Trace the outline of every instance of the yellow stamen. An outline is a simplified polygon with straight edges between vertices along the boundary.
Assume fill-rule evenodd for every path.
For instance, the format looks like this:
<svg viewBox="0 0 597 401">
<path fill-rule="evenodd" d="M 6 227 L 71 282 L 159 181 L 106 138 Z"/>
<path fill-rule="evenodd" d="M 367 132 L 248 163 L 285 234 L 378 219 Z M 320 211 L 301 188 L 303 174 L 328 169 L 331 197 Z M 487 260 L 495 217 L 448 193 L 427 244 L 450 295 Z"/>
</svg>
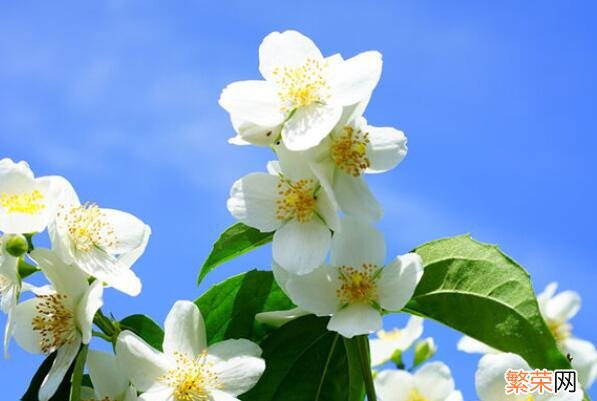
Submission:
<svg viewBox="0 0 597 401">
<path fill-rule="evenodd" d="M 413 388 L 409 393 L 407 397 L 407 401 L 429 401 L 415 388 Z"/>
<path fill-rule="evenodd" d="M 401 338 L 403 334 L 401 329 L 395 329 L 388 331 L 381 330 L 377 332 L 377 335 L 379 339 L 386 340 L 397 340 Z"/>
<path fill-rule="evenodd" d="M 67 296 L 59 294 L 54 294 L 50 295 L 42 295 L 37 297 L 41 300 L 36 306 L 36 315 L 32 321 L 33 330 L 40 332 L 40 347 L 43 353 L 48 354 L 54 351 L 64 345 L 74 341 L 76 331 L 73 314 L 65 305 L 64 302 Z"/>
<path fill-rule="evenodd" d="M 290 67 L 278 67 L 274 69 L 273 74 L 279 89 L 278 95 L 282 103 L 281 112 L 289 112 L 297 107 L 306 106 L 315 103 L 324 102 L 329 96 L 329 87 L 323 75 L 323 71 L 327 67 L 327 63 L 310 58 L 308 58 L 306 62 L 300 66 Z"/>
<path fill-rule="evenodd" d="M 351 126 L 345 126 L 340 135 L 332 138 L 331 153 L 332 158 L 337 166 L 348 174 L 355 176 L 359 176 L 365 169 L 369 168 L 371 164 L 366 152 L 369 141 L 368 133 L 360 130 L 356 130 Z"/>
<path fill-rule="evenodd" d="M 211 399 L 210 394 L 212 390 L 222 388 L 223 385 L 214 371 L 213 366 L 207 359 L 207 352 L 205 351 L 194 359 L 180 353 L 175 353 L 176 363 L 176 367 L 168 372 L 163 376 L 159 380 L 174 388 L 174 396 L 177 401 L 207 401 Z"/>
<path fill-rule="evenodd" d="M 30 192 L 14 193 L 0 193 L 0 204 L 6 211 L 6 213 L 11 214 L 16 213 L 33 215 L 38 213 L 46 207 L 43 201 L 44 197 L 42 193 L 36 189 Z"/>
<path fill-rule="evenodd" d="M 547 325 L 550 331 L 557 342 L 560 342 L 570 337 L 572 329 L 572 325 L 564 321 L 553 320 L 551 319 L 546 319 Z"/>
<path fill-rule="evenodd" d="M 117 239 L 110 223 L 106 221 L 105 216 L 99 207 L 95 204 L 86 204 L 65 210 L 64 206 L 59 206 L 58 220 L 67 227 L 68 231 L 76 249 L 85 253 L 95 247 L 104 249 L 117 245 Z"/>
<path fill-rule="evenodd" d="M 295 182 L 281 177 L 278 186 L 278 194 L 276 218 L 280 220 L 286 220 L 294 218 L 301 223 L 305 223 L 310 221 L 314 214 L 317 200 L 315 193 L 314 181 L 311 179 L 302 179 Z"/>
<path fill-rule="evenodd" d="M 378 297 L 377 288 L 377 279 L 376 274 L 378 270 L 377 266 L 370 264 L 363 264 L 362 269 L 358 270 L 350 266 L 342 266 L 338 268 L 338 273 L 341 281 L 341 285 L 336 294 L 342 304 L 366 303 L 370 304 L 377 301 Z"/>
</svg>

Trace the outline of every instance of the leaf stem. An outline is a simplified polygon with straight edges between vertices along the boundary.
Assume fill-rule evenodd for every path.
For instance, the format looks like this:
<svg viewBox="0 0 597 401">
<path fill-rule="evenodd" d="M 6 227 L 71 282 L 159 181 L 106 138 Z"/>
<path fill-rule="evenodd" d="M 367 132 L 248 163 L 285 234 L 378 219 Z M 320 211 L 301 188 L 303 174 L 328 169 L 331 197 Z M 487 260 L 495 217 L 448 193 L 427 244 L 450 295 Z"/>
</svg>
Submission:
<svg viewBox="0 0 597 401">
<path fill-rule="evenodd" d="M 359 356 L 360 364 L 366 391 L 368 401 L 377 401 L 373 380 L 372 373 L 370 365 L 369 342 L 367 335 L 356 336 L 355 339 Z"/>
<path fill-rule="evenodd" d="M 113 343 L 114 345 L 121 330 L 118 324 L 104 314 L 100 308 L 94 317 L 93 322 L 101 331 L 103 333 L 95 332 L 94 335 L 98 337 L 103 338 Z"/>
<path fill-rule="evenodd" d="M 71 379 L 71 383 L 70 394 L 69 401 L 77 401 L 81 400 L 81 390 L 83 373 L 87 356 L 88 349 L 88 345 L 86 344 L 81 347 L 77 357 Z"/>
</svg>

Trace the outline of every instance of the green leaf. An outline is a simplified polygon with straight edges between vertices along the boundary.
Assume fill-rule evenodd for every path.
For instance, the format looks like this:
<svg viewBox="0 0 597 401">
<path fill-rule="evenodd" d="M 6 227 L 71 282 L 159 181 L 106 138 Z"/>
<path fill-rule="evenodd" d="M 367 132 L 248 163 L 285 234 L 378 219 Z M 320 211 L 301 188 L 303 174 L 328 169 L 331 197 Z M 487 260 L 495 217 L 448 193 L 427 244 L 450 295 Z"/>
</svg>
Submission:
<svg viewBox="0 0 597 401">
<path fill-rule="evenodd" d="M 208 341 L 212 343 L 232 338 L 247 338 L 257 342 L 264 337 L 271 329 L 255 321 L 255 314 L 262 312 L 291 309 L 293 304 L 275 282 L 271 271 L 261 271 L 253 270 L 230 278 L 214 286 L 195 301 L 199 308 L 205 321 Z"/>
<path fill-rule="evenodd" d="M 206 275 L 216 267 L 225 262 L 272 241 L 273 236 L 273 232 L 264 233 L 254 228 L 248 226 L 242 223 L 236 223 L 221 234 L 219 238 L 215 243 L 211 252 L 201 269 L 198 278 L 199 285 Z"/>
<path fill-rule="evenodd" d="M 357 351 L 353 342 L 347 341 L 338 334 L 327 330 L 328 318 L 320 318 L 310 315 L 289 322 L 270 334 L 261 344 L 263 351 L 263 357 L 266 361 L 266 369 L 261 379 L 253 389 L 238 398 L 245 401 L 362 401 L 364 397 L 364 388 L 359 365 Z"/>
<path fill-rule="evenodd" d="M 39 390 L 53 363 L 56 356 L 56 351 L 47 357 L 42 363 L 34 375 L 26 392 L 21 398 L 21 401 L 39 401 L 38 396 Z M 54 396 L 48 401 L 63 401 L 69 399 L 70 391 L 70 379 L 74 367 L 74 363 L 69 369 L 66 374 Z"/>
<path fill-rule="evenodd" d="M 70 401 L 81 401 L 81 385 L 82 385 L 84 369 L 87 357 L 88 349 L 88 345 L 83 345 L 79 351 L 77 358 L 76 357 L 74 368 L 71 377 Z"/>
<path fill-rule="evenodd" d="M 120 321 L 119 325 L 122 330 L 130 330 L 139 336 L 155 349 L 162 351 L 162 346 L 164 337 L 164 333 L 161 327 L 157 323 L 147 316 L 139 314 L 135 314 L 127 317 Z"/>
<path fill-rule="evenodd" d="M 556 343 L 540 313 L 537 301 L 527 272 L 519 265 L 495 246 L 477 242 L 467 235 L 433 241 L 423 245 L 414 250 L 422 257 L 424 264 L 424 274 L 414 294 L 405 311 L 441 322 L 499 350 L 519 354 L 533 367 L 551 369 L 570 368 L 570 364 L 558 349 Z"/>
</svg>

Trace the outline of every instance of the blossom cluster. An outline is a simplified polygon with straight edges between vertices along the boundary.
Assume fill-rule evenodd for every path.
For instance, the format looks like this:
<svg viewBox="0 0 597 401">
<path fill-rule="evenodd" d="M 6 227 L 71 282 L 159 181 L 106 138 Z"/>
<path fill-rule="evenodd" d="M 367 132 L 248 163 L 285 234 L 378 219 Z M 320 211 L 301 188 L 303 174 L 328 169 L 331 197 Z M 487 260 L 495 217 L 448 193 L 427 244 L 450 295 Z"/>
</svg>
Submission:
<svg viewBox="0 0 597 401">
<path fill-rule="evenodd" d="M 150 227 L 133 215 L 117 210 L 101 208 L 95 203 L 81 203 L 71 184 L 63 176 L 36 177 L 26 163 L 3 158 L 0 162 L 0 307 L 7 316 L 4 340 L 5 355 L 12 336 L 25 351 L 37 354 L 54 355 L 53 362 L 39 389 L 38 400 L 47 401 L 54 395 L 83 346 L 89 344 L 93 334 L 92 328 L 103 304 L 103 291 L 106 286 L 135 297 L 141 290 L 141 282 L 131 268 L 144 251 L 151 233 Z M 115 355 L 95 350 L 90 351 L 86 362 L 94 388 L 82 388 L 82 399 L 110 401 L 161 400 L 168 399 L 229 401 L 253 387 L 265 369 L 259 346 L 245 339 L 229 340 L 207 346 L 204 323 L 200 311 L 193 302 L 177 301 L 166 319 L 163 352 L 156 350 L 135 334 L 124 329 L 115 340 Z M 51 245 L 49 249 L 33 247 L 33 238 L 47 229 Z M 48 281 L 48 285 L 36 286 L 24 281 L 31 273 L 41 272 Z M 23 301 L 27 292 L 33 296 Z"/>
<path fill-rule="evenodd" d="M 406 136 L 395 128 L 370 126 L 363 114 L 381 75 L 382 55 L 375 51 L 367 51 L 347 59 L 338 54 L 325 57 L 310 39 L 295 31 L 269 33 L 259 48 L 259 70 L 264 79 L 235 82 L 224 88 L 219 103 L 228 112 L 237 135 L 229 141 L 238 145 L 270 146 L 278 158 L 267 164 L 266 172 L 250 173 L 233 184 L 227 205 L 231 214 L 242 223 L 264 232 L 273 232 L 273 271 L 278 284 L 298 307 L 292 314 L 310 313 L 320 316 L 331 316 L 328 329 L 349 337 L 368 334 L 382 327 L 382 312 L 401 310 L 410 298 L 422 275 L 422 261 L 418 255 L 411 253 L 397 257 L 386 264 L 386 246 L 383 234 L 374 226 L 382 216 L 382 208 L 369 189 L 363 175 L 386 172 L 399 164 L 407 153 Z"/>
</svg>

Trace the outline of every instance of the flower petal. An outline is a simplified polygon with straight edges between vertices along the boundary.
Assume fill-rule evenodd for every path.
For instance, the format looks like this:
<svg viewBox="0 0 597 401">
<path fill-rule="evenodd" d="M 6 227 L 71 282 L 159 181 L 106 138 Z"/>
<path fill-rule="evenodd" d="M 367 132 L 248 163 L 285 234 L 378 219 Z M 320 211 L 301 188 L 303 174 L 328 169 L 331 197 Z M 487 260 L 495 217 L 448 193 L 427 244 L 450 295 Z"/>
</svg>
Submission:
<svg viewBox="0 0 597 401">
<path fill-rule="evenodd" d="M 134 296 L 138 295 L 141 290 L 141 284 L 140 280 L 130 268 L 130 267 L 120 263 L 118 259 L 99 248 L 91 248 L 88 252 L 77 252 L 76 265 L 83 271 L 112 287 L 129 295 Z"/>
<path fill-rule="evenodd" d="M 166 373 L 172 365 L 171 361 L 162 353 L 154 349 L 143 340 L 135 334 L 129 331 L 123 331 L 119 336 L 115 347 L 117 359 L 122 369 L 126 372 L 131 383 L 140 391 L 146 391 L 156 382 L 158 378 Z"/>
<path fill-rule="evenodd" d="M 227 393 L 228 392 L 217 390 L 212 390 L 211 394 L 211 400 L 209 401 L 239 401 L 238 398 L 237 398 L 232 395 Z"/>
<path fill-rule="evenodd" d="M 385 309 L 391 311 L 398 311 L 404 307 L 413 294 L 423 272 L 422 260 L 418 254 L 410 253 L 398 257 L 390 264 L 383 269 L 379 280 L 378 289 L 379 303 Z"/>
<path fill-rule="evenodd" d="M 403 160 L 407 153 L 407 139 L 403 132 L 391 127 L 377 127 L 369 126 L 367 129 L 368 133 L 368 137 L 370 141 L 367 148 L 367 155 L 370 161 L 370 167 L 365 171 L 368 173 L 379 173 L 387 171 L 394 168 Z"/>
<path fill-rule="evenodd" d="M 262 126 L 239 118 L 234 115 L 231 115 L 231 122 L 234 129 L 237 133 L 237 137 L 229 139 L 229 143 L 240 145 L 246 145 L 250 144 L 267 146 L 272 144 L 279 138 L 281 131 L 281 125 L 273 126 Z"/>
<path fill-rule="evenodd" d="M 268 80 L 273 80 L 275 77 L 273 73 L 275 69 L 286 66 L 291 67 L 298 66 L 304 64 L 308 58 L 319 60 L 323 59 L 322 54 L 312 40 L 298 32 L 292 30 L 288 30 L 283 32 L 273 32 L 266 36 L 259 47 L 259 70 L 263 77 Z"/>
<path fill-rule="evenodd" d="M 351 216 L 347 216 L 341 221 L 340 230 L 335 233 L 332 241 L 331 262 L 332 266 L 351 266 L 357 268 L 366 263 L 376 264 L 379 267 L 383 266 L 386 253 L 386 245 L 385 240 L 381 232 L 368 222 Z"/>
<path fill-rule="evenodd" d="M 255 320 L 260 323 L 276 328 L 278 328 L 291 321 L 303 316 L 310 314 L 310 312 L 303 310 L 299 308 L 294 308 L 289 310 L 284 311 L 280 311 L 262 312 L 255 315 Z"/>
<path fill-rule="evenodd" d="M 559 293 L 550 299 L 545 310 L 546 317 L 560 322 L 564 322 L 572 318 L 578 311 L 581 305 L 581 299 L 579 294 L 573 291 L 564 291 Z"/>
<path fill-rule="evenodd" d="M 32 298 L 17 305 L 14 310 L 14 324 L 13 335 L 18 345 L 29 353 L 37 354 L 41 354 L 41 338 L 38 331 L 34 331 L 32 327 L 32 322 L 36 314 L 36 307 L 41 302 L 41 298 Z"/>
<path fill-rule="evenodd" d="M 337 170 L 334 179 L 334 194 L 341 210 L 347 215 L 352 216 L 374 222 L 378 221 L 381 217 L 383 213 L 382 207 L 375 198 L 362 176 L 355 177 L 346 173 L 341 170 Z"/>
<path fill-rule="evenodd" d="M 150 388 L 145 392 L 139 396 L 138 401 L 176 401 L 173 392 L 173 388 L 165 384 L 159 383 Z"/>
<path fill-rule="evenodd" d="M 71 365 L 77 356 L 80 346 L 80 341 L 74 341 L 61 346 L 57 351 L 57 353 L 52 365 L 39 390 L 39 394 L 38 395 L 39 401 L 48 401 L 55 393 Z"/>
<path fill-rule="evenodd" d="M 330 245 L 331 239 L 331 234 L 329 228 L 318 218 L 313 217 L 309 222 L 301 223 L 294 219 L 288 222 L 275 232 L 273 239 L 273 258 L 280 266 L 289 272 L 296 274 L 306 274 L 320 266 L 324 261 Z"/>
<path fill-rule="evenodd" d="M 384 370 L 377 375 L 374 382 L 377 395 L 379 401 L 407 401 L 411 392 L 414 388 L 414 378 L 409 372 L 402 370 Z"/>
<path fill-rule="evenodd" d="M 286 291 L 289 297 L 299 308 L 310 312 L 320 316 L 327 316 L 332 314 L 338 310 L 340 305 L 336 292 L 340 285 L 338 278 L 336 269 L 327 265 L 323 265 L 307 274 L 298 276 L 294 275 L 286 282 Z"/>
<path fill-rule="evenodd" d="M 343 62 L 332 65 L 327 72 L 328 84 L 331 86 L 332 96 L 329 102 L 334 104 L 347 105 L 351 105 L 362 101 L 369 98 L 380 78 L 382 69 L 382 55 L 376 51 L 368 51 L 359 54 Z"/>
<path fill-rule="evenodd" d="M 317 146 L 331 131 L 338 121 L 342 114 L 342 107 L 325 104 L 312 104 L 310 105 L 297 108 L 290 118 L 285 122 L 281 132 L 284 143 L 290 151 L 303 151 Z"/>
<path fill-rule="evenodd" d="M 232 395 L 237 396 L 250 390 L 258 381 L 265 369 L 265 361 L 259 357 L 249 356 L 238 356 L 226 360 L 222 360 L 215 363 L 214 369 L 223 386 L 220 390 Z"/>
<path fill-rule="evenodd" d="M 151 231 L 149 227 L 139 219 L 133 215 L 119 210 L 102 208 L 101 212 L 105 220 L 113 231 L 116 238 L 113 245 L 105 249 L 105 250 L 114 255 L 122 255 L 130 252 L 137 251 L 139 257 L 142 253 L 146 244 L 148 235 Z M 144 248 L 139 253 L 138 248 Z"/>
<path fill-rule="evenodd" d="M 262 353 L 261 348 L 256 344 L 246 339 L 230 339 L 210 345 L 208 349 L 208 355 L 222 361 L 241 356 L 260 357 Z"/>
<path fill-rule="evenodd" d="M 409 319 L 405 328 L 399 331 L 399 337 L 396 339 L 385 339 L 378 338 L 370 340 L 371 364 L 373 366 L 377 366 L 389 361 L 397 350 L 404 351 L 408 349 L 413 343 L 417 339 L 423 334 L 423 318 L 416 316 L 411 316 Z"/>
<path fill-rule="evenodd" d="M 276 218 L 278 189 L 279 178 L 273 175 L 265 173 L 252 173 L 235 182 L 232 186 L 227 204 L 228 210 L 234 217 L 247 225 L 258 229 L 263 232 L 267 232 L 272 231 L 280 227 L 281 221 Z"/>
<path fill-rule="evenodd" d="M 516 400 L 519 395 L 511 394 L 505 395 L 505 387 L 504 374 L 509 369 L 523 369 L 527 370 L 531 368 L 520 356 L 510 353 L 500 353 L 498 354 L 488 354 L 482 357 L 479 362 L 477 370 L 475 374 L 475 387 L 480 401 L 493 401 Z"/>
<path fill-rule="evenodd" d="M 164 325 L 164 337 L 163 348 L 165 353 L 172 356 L 176 353 L 181 353 L 193 358 L 200 354 L 207 346 L 204 320 L 197 306 L 193 302 L 182 300 L 176 302 L 167 316 Z"/>
<path fill-rule="evenodd" d="M 101 307 L 103 304 L 103 284 L 98 281 L 94 281 L 89 287 L 77 305 L 77 309 L 76 314 L 77 324 L 81 334 L 83 344 L 88 344 L 91 339 L 92 333 L 93 320 L 96 313 Z"/>
<path fill-rule="evenodd" d="M 316 211 L 326 224 L 332 231 L 336 231 L 340 229 L 340 219 L 338 215 L 338 211 L 332 198 L 328 192 L 322 187 L 317 194 L 317 198 Z"/>
<path fill-rule="evenodd" d="M 382 321 L 381 314 L 371 306 L 363 304 L 353 304 L 346 307 L 335 313 L 330 320 L 327 326 L 328 330 L 337 332 L 347 338 L 351 338 L 356 335 L 365 335 L 382 328 Z"/>
<path fill-rule="evenodd" d="M 87 365 L 92 382 L 97 396 L 101 399 L 108 398 L 116 400 L 121 398 L 129 388 L 129 381 L 120 369 L 114 354 L 93 350 L 89 350 L 87 357 Z"/>
<path fill-rule="evenodd" d="M 87 275 L 75 267 L 62 262 L 55 253 L 47 249 L 37 248 L 30 253 L 30 257 L 37 263 L 42 271 L 51 283 L 54 288 L 58 293 L 67 295 L 71 300 L 78 300 L 88 288 Z"/>
<path fill-rule="evenodd" d="M 454 382 L 449 367 L 441 362 L 431 362 L 420 368 L 414 375 L 415 386 L 421 395 L 426 399 L 430 401 L 444 401 L 454 390 Z"/>
<path fill-rule="evenodd" d="M 281 112 L 281 103 L 275 86 L 269 82 L 263 81 L 250 80 L 235 82 L 227 86 L 222 92 L 219 101 L 220 106 L 240 120 L 248 122 L 258 126 L 271 127 L 275 127 L 281 124 L 285 118 L 285 114 Z"/>
<path fill-rule="evenodd" d="M 597 351 L 594 345 L 589 341 L 572 337 L 566 339 L 560 345 L 564 354 L 570 354 L 572 358 L 572 367 L 578 371 L 578 379 L 584 389 L 589 389 L 597 377 Z"/>
<path fill-rule="evenodd" d="M 463 336 L 459 341 L 457 345 L 457 349 L 464 352 L 471 353 L 492 354 L 499 353 L 501 352 L 473 338 L 467 336 Z"/>
</svg>

